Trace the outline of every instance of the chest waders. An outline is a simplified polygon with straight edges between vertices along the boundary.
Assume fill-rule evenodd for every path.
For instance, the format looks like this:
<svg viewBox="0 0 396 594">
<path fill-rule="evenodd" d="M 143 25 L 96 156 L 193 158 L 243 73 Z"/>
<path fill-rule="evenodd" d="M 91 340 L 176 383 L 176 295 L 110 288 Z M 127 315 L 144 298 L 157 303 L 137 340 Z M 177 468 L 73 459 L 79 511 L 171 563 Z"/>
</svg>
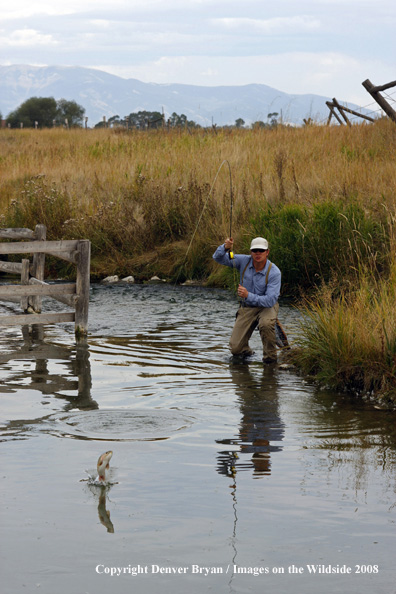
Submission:
<svg viewBox="0 0 396 594">
<path fill-rule="evenodd" d="M 291 349 L 285 332 L 277 317 L 275 325 L 276 342 L 277 346 L 281 349 Z M 266 275 L 265 280 L 265 287 L 267 287 L 268 283 L 269 274 L 272 266 L 272 262 L 270 262 Z M 243 285 L 243 281 L 246 270 L 250 263 L 249 260 L 242 273 L 241 282 L 242 287 Z M 246 307 L 245 302 L 241 302 L 239 307 Z"/>
</svg>

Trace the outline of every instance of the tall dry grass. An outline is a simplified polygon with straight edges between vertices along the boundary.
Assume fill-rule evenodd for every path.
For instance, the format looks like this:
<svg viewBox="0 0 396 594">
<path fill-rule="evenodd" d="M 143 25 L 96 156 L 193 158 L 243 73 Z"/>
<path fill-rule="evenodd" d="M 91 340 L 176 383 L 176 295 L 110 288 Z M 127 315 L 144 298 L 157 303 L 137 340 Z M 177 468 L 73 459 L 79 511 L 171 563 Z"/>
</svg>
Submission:
<svg viewBox="0 0 396 594">
<path fill-rule="evenodd" d="M 274 130 L 262 130 L 178 131 L 129 132 L 113 130 L 0 130 L 0 208 L 3 215 L 3 225 L 32 227 L 38 222 L 47 224 L 50 238 L 88 237 L 93 245 L 93 272 L 99 274 L 130 272 L 143 277 L 154 272 L 172 276 L 178 268 L 205 204 L 205 209 L 185 271 L 185 275 L 207 277 L 212 270 L 211 254 L 216 246 L 229 232 L 230 188 L 227 167 L 220 172 L 209 200 L 208 193 L 220 165 L 225 158 L 230 163 L 234 194 L 233 231 L 237 251 L 245 249 L 251 234 L 270 235 L 273 259 L 280 262 L 284 270 L 285 286 L 290 288 L 300 280 L 305 287 L 319 280 L 330 263 L 331 237 L 337 234 L 343 216 L 348 222 L 342 231 L 344 239 L 338 239 L 338 250 L 345 249 L 345 238 L 349 232 L 351 243 L 362 233 L 362 243 L 369 245 L 374 237 L 374 252 L 380 255 L 379 268 L 384 267 L 389 246 L 386 231 L 388 214 L 395 211 L 396 177 L 394 158 L 396 143 L 396 128 L 390 121 L 380 121 L 373 125 L 361 125 L 350 128 L 313 126 L 300 129 L 278 127 Z M 329 227 L 320 250 L 322 223 Z M 331 205 L 336 205 L 340 215 L 332 221 Z M 211 278 L 212 282 L 229 282 L 215 274 Z M 347 264 L 350 268 L 357 264 L 353 257 Z M 337 253 L 338 262 L 345 257 Z M 360 258 L 365 251 L 359 247 Z"/>
<path fill-rule="evenodd" d="M 264 198 L 271 201 L 281 199 L 304 201 L 358 195 L 360 199 L 371 202 L 382 196 L 386 199 L 396 180 L 393 156 L 396 142 L 394 124 L 385 120 L 372 125 L 362 125 L 351 128 L 314 126 L 298 129 L 280 127 L 274 130 L 237 130 L 213 132 L 198 130 L 191 133 L 175 131 L 167 132 L 162 131 L 117 133 L 113 130 L 2 130 L 0 136 L 1 201 L 3 206 L 10 199 L 15 197 L 15 191 L 25 180 L 43 173 L 50 183 L 55 183 L 85 203 L 102 198 L 108 190 L 113 195 L 129 189 L 131 182 L 139 175 L 169 187 L 174 191 L 180 186 L 186 187 L 191 180 L 201 186 L 211 182 L 222 160 L 227 158 L 231 165 L 237 198 Z M 218 179 L 218 192 L 228 191 L 228 179 L 226 175 Z"/>
</svg>

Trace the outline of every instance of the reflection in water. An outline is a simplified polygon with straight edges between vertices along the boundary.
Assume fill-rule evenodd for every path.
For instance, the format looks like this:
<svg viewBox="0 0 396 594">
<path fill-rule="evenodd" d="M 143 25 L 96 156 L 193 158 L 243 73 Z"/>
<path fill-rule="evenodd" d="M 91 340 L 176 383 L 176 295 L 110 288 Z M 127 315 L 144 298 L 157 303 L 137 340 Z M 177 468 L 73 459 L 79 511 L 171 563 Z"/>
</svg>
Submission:
<svg viewBox="0 0 396 594">
<path fill-rule="evenodd" d="M 114 533 L 114 527 L 111 521 L 110 516 L 110 512 L 106 508 L 107 496 L 106 491 L 106 487 L 100 487 L 100 492 L 98 506 L 98 513 L 99 519 L 102 525 L 103 525 L 107 528 L 107 532 Z"/>
<path fill-rule="evenodd" d="M 22 326 L 22 340 L 16 335 L 4 335 L 2 341 L 7 351 L 0 355 L 0 363 L 3 371 L 0 386 L 0 394 L 11 394 L 10 405 L 14 412 L 19 408 L 19 413 L 12 419 L 4 423 L 1 433 L 1 441 L 12 439 L 25 439 L 38 428 L 43 428 L 50 417 L 48 407 L 52 411 L 57 408 L 56 399 L 67 401 L 63 406 L 64 411 L 76 408 L 84 411 L 98 409 L 98 403 L 92 399 L 91 393 L 92 383 L 88 344 L 85 338 L 70 346 L 56 344 L 44 341 L 44 327 L 40 325 L 32 325 L 30 332 L 29 326 Z M 13 393 L 20 393 L 25 390 L 28 395 L 33 391 L 55 398 L 45 399 L 42 403 L 49 406 L 43 409 L 31 408 L 25 409 L 22 398 L 12 399 Z M 60 370 L 53 373 L 54 363 Z"/>
<path fill-rule="evenodd" d="M 283 439 L 284 433 L 284 425 L 279 414 L 276 370 L 271 366 L 265 366 L 261 368 L 254 374 L 248 364 L 233 364 L 230 368 L 231 378 L 236 387 L 236 393 L 239 398 L 239 405 L 241 413 L 241 419 L 238 436 L 227 439 L 217 440 L 217 443 L 238 446 L 238 449 L 220 452 L 218 458 L 218 472 L 230 476 L 235 476 L 237 471 L 253 469 L 253 476 L 257 478 L 271 474 L 271 454 L 282 450 L 280 443 Z M 246 455 L 250 457 L 246 461 Z"/>
<path fill-rule="evenodd" d="M 101 524 L 106 528 L 108 533 L 114 533 L 114 526 L 110 518 L 110 511 L 107 510 L 108 493 L 111 487 L 107 483 L 106 485 L 92 484 L 88 483 L 88 487 L 94 498 L 98 500 L 98 505 L 97 510 L 99 519 Z"/>
<path fill-rule="evenodd" d="M 233 551 L 232 555 L 231 566 L 236 567 L 238 554 L 237 541 L 238 509 L 237 486 L 237 471 L 253 470 L 253 478 L 259 478 L 271 474 L 271 455 L 282 450 L 281 442 L 284 436 L 284 424 L 280 418 L 278 401 L 276 369 L 272 366 L 261 366 L 253 371 L 248 364 L 240 364 L 231 364 L 230 369 L 231 378 L 234 385 L 241 414 L 241 418 L 238 433 L 235 437 L 227 439 L 217 440 L 218 443 L 234 446 L 238 448 L 219 452 L 217 469 L 219 473 L 232 478 L 231 492 L 234 521 L 230 543 Z M 233 571 L 229 583 L 230 592 L 234 592 L 233 583 L 235 575 Z"/>
<path fill-rule="evenodd" d="M 330 391 L 317 390 L 305 404 L 300 403 L 302 414 L 299 423 L 299 430 L 305 451 L 310 449 L 310 454 L 302 458 L 304 474 L 300 484 L 303 494 L 313 491 L 318 494 L 317 482 L 321 480 L 320 475 L 326 476 L 326 481 L 335 480 L 355 503 L 365 502 L 370 485 L 376 482 L 379 475 L 378 485 L 383 485 L 384 494 L 395 492 L 396 442 L 396 427 L 394 415 L 368 406 L 345 395 L 334 394 Z"/>
<path fill-rule="evenodd" d="M 6 380 L 1 383 L 0 392 L 13 392 L 25 389 L 36 390 L 45 395 L 54 395 L 70 402 L 64 409 L 76 408 L 83 410 L 97 409 L 98 405 L 91 397 L 92 382 L 89 349 L 86 339 L 81 339 L 71 347 L 44 342 L 44 327 L 40 325 L 32 325 L 31 333 L 28 326 L 22 326 L 23 343 L 17 348 L 0 356 L 0 363 L 5 364 L 17 361 L 30 361 L 34 363 L 34 368 L 24 366 L 8 375 Z M 48 364 L 53 361 L 61 362 L 62 368 L 59 373 L 49 373 Z M 70 396 L 63 393 L 72 391 L 77 394 Z M 70 379 L 71 376 L 78 379 Z"/>
</svg>

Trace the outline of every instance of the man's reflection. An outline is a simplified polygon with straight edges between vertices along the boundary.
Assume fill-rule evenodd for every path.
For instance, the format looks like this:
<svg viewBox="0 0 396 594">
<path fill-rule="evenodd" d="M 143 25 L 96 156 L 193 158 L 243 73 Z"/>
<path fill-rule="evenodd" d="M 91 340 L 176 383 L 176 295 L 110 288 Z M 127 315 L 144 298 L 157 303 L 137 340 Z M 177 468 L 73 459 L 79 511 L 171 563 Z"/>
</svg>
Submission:
<svg viewBox="0 0 396 594">
<path fill-rule="evenodd" d="M 235 446 L 231 451 L 220 451 L 218 457 L 218 472 L 234 478 L 237 471 L 253 469 L 253 477 L 259 478 L 271 474 L 271 457 L 273 453 L 282 450 L 280 443 L 283 439 L 284 433 L 284 425 L 280 417 L 277 392 L 277 382 L 276 369 L 272 366 L 266 366 L 252 373 L 248 364 L 233 364 L 230 368 L 232 381 L 236 386 L 236 392 L 238 396 L 241 414 L 241 419 L 238 434 L 233 438 L 218 440 L 217 443 Z"/>
</svg>

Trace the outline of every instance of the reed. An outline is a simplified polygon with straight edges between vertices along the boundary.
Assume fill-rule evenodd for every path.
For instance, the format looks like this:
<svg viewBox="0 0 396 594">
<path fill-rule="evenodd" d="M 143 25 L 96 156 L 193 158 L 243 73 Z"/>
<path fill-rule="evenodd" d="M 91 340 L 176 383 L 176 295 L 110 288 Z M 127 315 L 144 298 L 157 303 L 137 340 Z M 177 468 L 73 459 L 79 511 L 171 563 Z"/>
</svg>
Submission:
<svg viewBox="0 0 396 594">
<path fill-rule="evenodd" d="M 99 275 L 120 272 L 125 269 L 139 278 L 152 271 L 171 277 L 181 261 L 175 263 L 173 244 L 188 243 L 194 231 L 220 163 L 226 158 L 231 165 L 234 195 L 233 230 L 237 251 L 245 250 L 252 233 L 268 236 L 271 244 L 271 256 L 283 270 L 285 291 L 293 292 L 297 284 L 308 287 L 328 278 L 335 267 L 339 267 L 339 276 L 352 275 L 367 246 L 379 272 L 388 268 L 389 244 L 386 227 L 387 213 L 395 210 L 396 180 L 393 157 L 396 146 L 394 124 L 380 120 L 374 125 L 361 125 L 350 128 L 313 126 L 300 129 L 279 127 L 274 130 L 220 130 L 217 134 L 203 130 L 188 132 L 155 130 L 148 132 L 113 130 L 0 130 L 0 208 L 4 226 L 33 226 L 38 222 L 46 223 L 50 239 L 85 237 L 93 242 L 93 273 Z M 185 275 L 207 277 L 214 281 L 211 253 L 229 232 L 230 189 L 228 173 L 225 169 L 218 177 L 213 193 L 207 203 L 195 240 L 197 257 L 184 265 Z"/>
<path fill-rule="evenodd" d="M 349 390 L 364 398 L 372 398 L 386 406 L 391 405 L 396 406 L 396 255 L 392 260 L 389 277 L 375 281 L 369 270 L 361 274 L 359 283 L 354 285 L 353 289 L 340 291 L 335 282 L 327 283 L 320 288 L 315 295 L 307 298 L 300 308 L 302 318 L 298 346 L 291 352 L 291 358 L 304 373 L 312 376 L 321 384 L 339 390 Z"/>
</svg>

